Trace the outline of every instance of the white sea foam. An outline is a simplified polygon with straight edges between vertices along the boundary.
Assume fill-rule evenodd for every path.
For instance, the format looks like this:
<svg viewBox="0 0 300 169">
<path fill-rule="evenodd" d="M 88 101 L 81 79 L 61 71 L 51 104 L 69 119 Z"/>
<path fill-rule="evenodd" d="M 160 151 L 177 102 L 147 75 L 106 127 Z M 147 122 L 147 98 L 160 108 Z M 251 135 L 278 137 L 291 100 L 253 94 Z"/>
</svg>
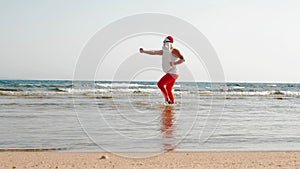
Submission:
<svg viewBox="0 0 300 169">
<path fill-rule="evenodd" d="M 5 96 L 34 96 L 77 95 L 88 95 L 99 94 L 108 95 L 112 93 L 115 94 L 129 95 L 134 94 L 157 94 L 161 93 L 155 82 L 115 82 L 111 83 L 107 82 L 75 82 L 72 84 L 69 82 L 52 82 L 36 82 L 36 85 L 32 82 L 28 83 L 29 84 L 24 83 L 0 84 L 0 95 Z M 244 84 L 232 86 L 231 84 L 227 87 L 223 85 L 214 84 L 213 86 L 208 86 L 209 84 L 205 83 L 201 84 L 193 83 L 177 83 L 174 87 L 175 94 L 191 95 L 217 95 L 240 96 L 277 96 L 298 97 L 300 96 L 300 92 L 295 88 L 296 84 L 293 84 L 293 88 L 290 88 L 289 85 L 273 84 Z"/>
<path fill-rule="evenodd" d="M 95 86 L 105 88 L 137 88 L 141 87 L 146 88 L 157 88 L 157 85 L 155 84 L 145 84 L 129 83 L 96 83 Z M 176 84 L 174 86 L 175 88 L 179 88 L 181 86 Z"/>
<path fill-rule="evenodd" d="M 239 89 L 245 89 L 245 87 L 239 86 L 232 86 L 228 88 L 229 90 L 232 89 L 234 90 Z"/>
</svg>

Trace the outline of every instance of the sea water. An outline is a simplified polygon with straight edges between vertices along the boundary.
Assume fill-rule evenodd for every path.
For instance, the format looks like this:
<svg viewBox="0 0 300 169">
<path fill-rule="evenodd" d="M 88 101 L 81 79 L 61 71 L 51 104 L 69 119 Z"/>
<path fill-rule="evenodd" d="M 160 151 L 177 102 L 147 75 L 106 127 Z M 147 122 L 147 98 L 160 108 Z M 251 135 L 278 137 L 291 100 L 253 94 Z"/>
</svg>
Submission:
<svg viewBox="0 0 300 169">
<path fill-rule="evenodd" d="M 65 151 L 99 152 L 103 151 L 120 152 L 149 152 L 172 151 L 249 151 L 264 150 L 268 151 L 283 150 L 300 150 L 300 84 L 268 83 L 225 83 L 181 82 L 176 83 L 174 87 L 175 99 L 176 104 L 172 105 L 165 104 L 161 93 L 154 82 L 134 82 L 86 81 L 76 81 L 0 80 L 0 149 L 4 150 L 11 149 L 55 149 Z"/>
</svg>

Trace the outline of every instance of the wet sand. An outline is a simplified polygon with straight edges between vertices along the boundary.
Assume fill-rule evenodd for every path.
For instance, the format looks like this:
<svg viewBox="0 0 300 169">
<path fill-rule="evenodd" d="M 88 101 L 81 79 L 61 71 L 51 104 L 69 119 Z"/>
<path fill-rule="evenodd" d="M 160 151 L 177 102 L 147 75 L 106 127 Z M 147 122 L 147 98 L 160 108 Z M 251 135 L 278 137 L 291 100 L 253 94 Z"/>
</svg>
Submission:
<svg viewBox="0 0 300 169">
<path fill-rule="evenodd" d="M 133 155 L 141 157 L 149 155 L 145 153 L 132 153 L 122 154 L 122 156 L 110 153 L 78 153 L 38 152 L 2 152 L 0 155 L 0 168 L 7 169 L 16 168 L 14 169 L 23 168 L 33 168 L 37 169 L 50 168 L 68 169 L 75 168 L 120 168 L 124 169 L 141 168 L 200 168 L 209 169 L 240 168 L 238 169 L 247 168 L 268 168 L 272 169 L 281 168 L 286 168 L 293 169 L 300 168 L 300 152 L 176 152 L 166 153 L 151 157 L 143 158 L 129 158 L 127 157 Z"/>
</svg>

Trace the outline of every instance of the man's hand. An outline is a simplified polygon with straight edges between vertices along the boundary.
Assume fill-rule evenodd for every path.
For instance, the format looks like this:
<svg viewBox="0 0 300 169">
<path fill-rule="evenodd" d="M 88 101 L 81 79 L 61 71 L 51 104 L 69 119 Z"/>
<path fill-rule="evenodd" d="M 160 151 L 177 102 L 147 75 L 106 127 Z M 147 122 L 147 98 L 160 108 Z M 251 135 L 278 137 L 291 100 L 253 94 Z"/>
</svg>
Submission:
<svg viewBox="0 0 300 169">
<path fill-rule="evenodd" d="M 170 62 L 170 66 L 172 67 L 176 65 L 175 64 L 174 62 Z"/>
<path fill-rule="evenodd" d="M 142 53 L 144 52 L 144 49 L 142 48 L 139 49 L 141 54 Z"/>
</svg>

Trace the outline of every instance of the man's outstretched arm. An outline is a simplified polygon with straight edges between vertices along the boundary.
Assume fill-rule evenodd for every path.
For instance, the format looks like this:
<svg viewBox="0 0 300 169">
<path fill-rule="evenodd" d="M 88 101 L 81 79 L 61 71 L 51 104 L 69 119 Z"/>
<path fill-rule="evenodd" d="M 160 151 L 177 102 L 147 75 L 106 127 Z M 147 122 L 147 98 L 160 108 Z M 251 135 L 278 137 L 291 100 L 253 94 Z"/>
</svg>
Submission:
<svg viewBox="0 0 300 169">
<path fill-rule="evenodd" d="M 140 53 L 143 53 L 151 55 L 162 55 L 163 53 L 163 51 L 161 50 L 145 50 L 142 48 L 140 48 Z"/>
</svg>

